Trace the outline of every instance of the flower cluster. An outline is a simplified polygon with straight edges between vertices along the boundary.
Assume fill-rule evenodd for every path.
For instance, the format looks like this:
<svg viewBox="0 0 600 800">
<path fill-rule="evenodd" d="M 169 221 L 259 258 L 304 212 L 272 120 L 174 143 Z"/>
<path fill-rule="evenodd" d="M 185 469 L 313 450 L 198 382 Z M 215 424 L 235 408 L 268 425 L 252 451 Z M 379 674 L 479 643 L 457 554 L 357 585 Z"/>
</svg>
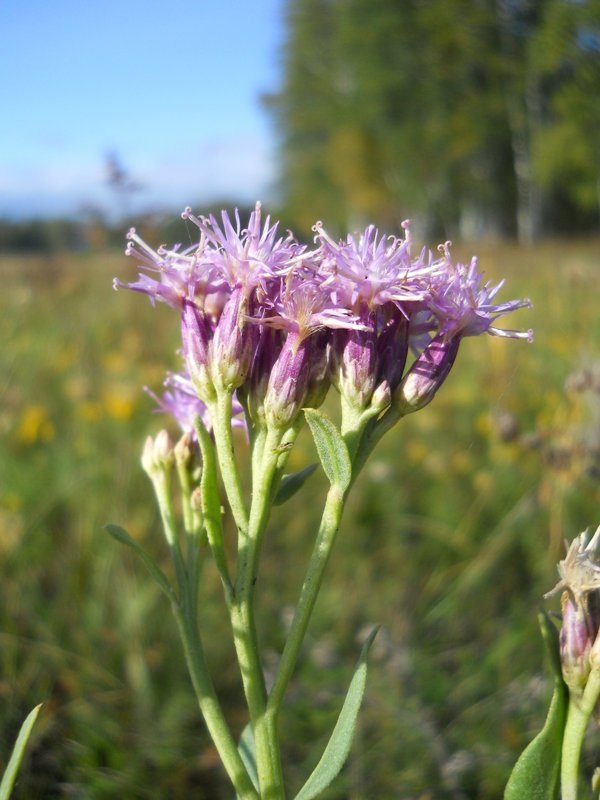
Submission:
<svg viewBox="0 0 600 800">
<path fill-rule="evenodd" d="M 190 247 L 152 250 L 131 228 L 126 253 L 139 259 L 141 271 L 137 282 L 116 284 L 148 295 L 177 309 L 181 317 L 184 373 L 168 377 L 168 392 L 158 402 L 161 409 L 171 411 L 186 431 L 198 412 L 209 425 L 211 408 L 219 396 L 235 393 L 249 423 L 283 430 L 293 424 L 302 408 L 319 406 L 332 382 L 341 394 L 343 406 L 354 413 L 375 416 L 394 406 L 403 415 L 427 405 L 449 372 L 463 338 L 483 333 L 531 340 L 532 333 L 497 328 L 498 317 L 532 304 L 527 300 L 493 302 L 502 285 L 484 283 L 475 258 L 468 266 L 452 261 L 448 242 L 435 255 L 424 249 L 414 256 L 409 223 L 403 223 L 403 237 L 382 236 L 373 226 L 336 243 L 319 222 L 314 225 L 315 239 L 313 249 L 301 244 L 289 233 L 283 236 L 257 203 L 246 227 L 242 227 L 237 211 L 233 220 L 223 211 L 220 219 L 194 216 L 188 207 L 181 216 L 198 228 L 198 243 Z"/>
</svg>

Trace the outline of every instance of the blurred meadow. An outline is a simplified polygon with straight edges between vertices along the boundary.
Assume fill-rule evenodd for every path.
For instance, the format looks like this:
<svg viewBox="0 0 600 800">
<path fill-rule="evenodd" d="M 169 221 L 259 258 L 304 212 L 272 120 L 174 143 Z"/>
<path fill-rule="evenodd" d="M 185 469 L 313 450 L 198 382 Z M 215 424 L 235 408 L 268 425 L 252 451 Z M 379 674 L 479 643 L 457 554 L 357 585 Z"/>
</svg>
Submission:
<svg viewBox="0 0 600 800">
<path fill-rule="evenodd" d="M 298 785 L 325 742 L 357 651 L 357 635 L 374 621 L 383 624 L 374 652 L 367 696 L 349 768 L 327 798 L 497 798 L 516 755 L 541 724 L 549 692 L 536 616 L 543 592 L 552 587 L 563 539 L 598 521 L 600 502 L 600 351 L 600 321 L 597 311 L 597 241 L 478 248 L 489 277 L 507 276 L 511 295 L 535 297 L 535 310 L 521 313 L 520 325 L 535 327 L 535 344 L 487 338 L 466 341 L 450 378 L 429 409 L 405 420 L 384 441 L 355 488 L 295 684 L 290 691 L 284 732 L 290 780 Z M 159 386 L 165 369 L 176 364 L 177 316 L 164 307 L 154 309 L 136 294 L 112 292 L 110 278 L 132 267 L 122 255 L 109 251 L 91 254 L 1 258 L 3 351 L 0 550 L 2 561 L 0 645 L 1 737 L 5 754 L 27 711 L 39 701 L 45 705 L 15 797 L 97 798 L 226 797 L 222 774 L 197 712 L 165 601 L 137 562 L 102 531 L 105 522 L 118 521 L 162 560 L 165 555 L 150 486 L 138 464 L 144 436 L 165 424 L 140 387 Z M 274 666 L 317 523 L 319 482 L 315 476 L 299 496 L 281 509 L 271 525 L 259 585 L 260 634 Z M 207 562 L 201 609 L 206 641 L 221 693 L 236 728 L 243 727 L 242 700 L 214 569 Z M 315 457 L 303 439 L 292 461 L 299 467 Z"/>
<path fill-rule="evenodd" d="M 383 625 L 372 650 L 367 692 L 349 764 L 323 798 L 336 800 L 498 800 L 518 754 L 542 725 L 552 689 L 536 619 L 540 607 L 559 608 L 541 596 L 553 586 L 566 539 L 600 522 L 600 316 L 598 312 L 600 167 L 600 10 L 592 0 L 517 0 L 512 3 L 292 0 L 249 5 L 281 24 L 277 79 L 257 77 L 276 134 L 269 145 L 277 161 L 252 183 L 260 125 L 249 140 L 232 138 L 214 166 L 240 178 L 238 193 L 226 182 L 201 188 L 215 154 L 203 141 L 170 142 L 156 156 L 150 145 L 175 130 L 202 132 L 227 112 L 184 99 L 189 119 L 137 129 L 138 120 L 153 120 L 153 83 L 127 66 L 114 37 L 116 7 L 87 25 L 83 5 L 64 21 L 89 36 L 110 22 L 105 39 L 121 87 L 139 87 L 135 121 L 119 115 L 103 133 L 115 152 L 88 141 L 101 177 L 72 162 L 57 164 L 57 175 L 86 186 L 75 205 L 43 184 L 46 206 L 23 212 L 36 181 L 9 197 L 7 178 L 0 224 L 0 770 L 29 709 L 43 703 L 14 795 L 15 800 L 159 800 L 231 800 L 224 774 L 199 716 L 168 606 L 135 557 L 102 531 L 106 522 L 120 523 L 169 569 L 151 487 L 138 462 L 144 439 L 168 424 L 141 387 L 159 391 L 166 369 L 178 369 L 179 322 L 172 310 L 110 287 L 113 276 L 132 281 L 136 264 L 122 255 L 123 233 L 134 223 L 149 243 L 188 241 L 184 224 L 170 221 L 186 203 L 217 211 L 224 205 L 244 207 L 270 184 L 273 202 L 264 205 L 307 240 L 317 217 L 338 234 L 372 222 L 395 234 L 403 217 L 414 215 L 417 245 L 453 239 L 457 259 L 477 254 L 489 280 L 508 279 L 500 299 L 531 297 L 535 308 L 519 312 L 511 326 L 535 329 L 534 344 L 483 337 L 465 340 L 452 373 L 430 407 L 402 421 L 379 445 L 353 491 L 283 718 L 283 745 L 290 788 L 299 788 L 316 763 L 333 726 L 365 631 L 375 622 Z M 324 482 L 314 475 L 299 495 L 277 510 L 270 525 L 257 587 L 259 628 L 268 675 L 274 672 L 317 526 Z M 200 604 L 204 639 L 220 696 L 237 734 L 247 722 L 217 574 L 207 557 Z M 205 12 L 221 15 L 198 63 L 224 95 L 252 70 L 251 44 L 219 47 L 225 36 L 244 34 L 231 2 Z M 173 19 L 183 40 L 173 57 L 185 75 L 198 45 L 187 8 L 173 3 Z M 146 26 L 168 12 L 127 0 L 124 13 Z M 153 158 L 179 170 L 179 193 L 147 168 Z M 102 127 L 89 107 L 70 128 L 76 139 Z M 294 469 L 316 460 L 308 436 L 302 436 L 290 459 Z M 100 83 L 92 108 L 108 118 L 115 93 Z M 79 77 L 98 86 L 83 37 Z M 40 45 L 22 51 L 41 58 L 48 39 L 42 19 Z M 234 116 L 228 123 L 236 135 L 252 123 Z M 589 740 L 588 770 L 600 743 L 597 734 Z M 25 94 L 24 72 L 15 69 L 15 90 Z M 48 85 L 48 99 L 63 97 L 60 85 Z M 58 59 L 68 81 L 79 72 Z M 337 417 L 333 391 L 325 410 Z M 27 22 L 14 30 L 36 33 Z"/>
</svg>

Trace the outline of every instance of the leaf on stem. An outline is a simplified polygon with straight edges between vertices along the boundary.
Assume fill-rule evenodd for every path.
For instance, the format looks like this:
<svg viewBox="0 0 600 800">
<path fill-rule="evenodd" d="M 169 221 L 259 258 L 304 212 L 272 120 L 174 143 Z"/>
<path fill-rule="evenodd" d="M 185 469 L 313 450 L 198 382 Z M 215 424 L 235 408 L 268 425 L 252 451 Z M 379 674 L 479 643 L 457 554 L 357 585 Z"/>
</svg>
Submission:
<svg viewBox="0 0 600 800">
<path fill-rule="evenodd" d="M 258 773 L 256 764 L 255 741 L 252 726 L 248 723 L 241 734 L 238 746 L 238 751 L 250 778 L 257 792 L 259 791 Z"/>
<path fill-rule="evenodd" d="M 273 501 L 273 506 L 281 505 L 288 501 L 291 497 L 299 491 L 306 481 L 314 472 L 318 465 L 314 462 L 302 470 L 289 474 L 283 476 L 280 485 Z"/>
<path fill-rule="evenodd" d="M 38 704 L 28 715 L 22 725 L 10 758 L 0 784 L 0 800 L 8 800 L 11 794 L 24 754 L 27 743 L 36 720 L 42 705 Z"/>
<path fill-rule="evenodd" d="M 550 658 L 551 665 L 555 678 L 555 686 L 549 710 L 543 729 L 524 750 L 514 767 L 505 790 L 504 800 L 558 800 L 560 789 L 560 774 L 561 754 L 568 700 L 568 691 L 561 674 L 558 635 L 556 627 L 550 620 L 548 614 L 544 612 L 539 614 L 540 627 Z"/>
<path fill-rule="evenodd" d="M 351 483 L 352 471 L 351 462 L 346 445 L 336 426 L 324 415 L 315 409 L 305 409 L 304 413 L 308 423 L 324 470 L 332 486 L 337 486 L 344 493 Z"/>
<path fill-rule="evenodd" d="M 104 529 L 115 539 L 119 542 L 126 545 L 136 551 L 141 558 L 148 571 L 157 583 L 161 589 L 171 601 L 175 601 L 175 594 L 167 578 L 163 572 L 146 551 L 131 537 L 129 533 L 119 526 L 114 524 L 107 524 Z"/>
<path fill-rule="evenodd" d="M 319 762 L 294 800 L 311 800 L 319 795 L 332 781 L 339 773 L 348 757 L 365 688 L 367 673 L 367 655 L 379 628 L 377 626 L 372 630 L 364 644 L 358 661 L 342 708 L 336 724 L 328 743 Z"/>
</svg>

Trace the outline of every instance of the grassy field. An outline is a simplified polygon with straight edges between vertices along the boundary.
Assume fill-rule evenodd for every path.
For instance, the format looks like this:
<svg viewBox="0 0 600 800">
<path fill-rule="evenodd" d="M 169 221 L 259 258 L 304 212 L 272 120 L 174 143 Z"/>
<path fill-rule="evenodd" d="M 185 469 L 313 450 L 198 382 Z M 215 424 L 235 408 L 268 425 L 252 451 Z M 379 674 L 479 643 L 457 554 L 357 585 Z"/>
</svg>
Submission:
<svg viewBox="0 0 600 800">
<path fill-rule="evenodd" d="M 465 341 L 452 374 L 431 407 L 407 419 L 384 440 L 356 486 L 295 682 L 290 689 L 283 729 L 290 785 L 299 786 L 318 758 L 335 718 L 367 625 L 383 624 L 374 648 L 367 695 L 349 766 L 325 797 L 331 800 L 497 800 L 517 754 L 542 724 L 549 695 L 536 619 L 543 592 L 552 587 L 563 540 L 600 521 L 600 316 L 598 312 L 600 245 L 596 242 L 551 242 L 530 250 L 507 246 L 477 249 L 489 278 L 508 277 L 504 298 L 531 296 L 535 310 L 521 312 L 514 325 L 536 328 L 534 345 L 485 337 Z M 165 601 L 137 563 L 101 530 L 105 522 L 119 522 L 164 561 L 161 536 L 150 487 L 138 464 L 143 439 L 164 425 L 141 386 L 159 388 L 165 370 L 175 367 L 179 323 L 169 308 L 152 309 L 142 296 L 111 291 L 112 275 L 131 276 L 134 264 L 116 253 L 47 258 L 0 258 L 1 294 L 0 409 L 0 761 L 6 760 L 22 719 L 37 702 L 45 703 L 14 798 L 140 799 L 169 798 L 227 799 L 231 797 L 198 714 Z M 268 670 L 274 666 L 316 528 L 322 485 L 314 476 L 301 494 L 281 510 L 271 524 L 258 588 L 260 629 Z M 207 647 L 227 713 L 238 731 L 246 722 L 216 575 L 207 565 L 202 602 Z M 306 437 L 291 456 L 297 467 L 314 459 Z"/>
</svg>

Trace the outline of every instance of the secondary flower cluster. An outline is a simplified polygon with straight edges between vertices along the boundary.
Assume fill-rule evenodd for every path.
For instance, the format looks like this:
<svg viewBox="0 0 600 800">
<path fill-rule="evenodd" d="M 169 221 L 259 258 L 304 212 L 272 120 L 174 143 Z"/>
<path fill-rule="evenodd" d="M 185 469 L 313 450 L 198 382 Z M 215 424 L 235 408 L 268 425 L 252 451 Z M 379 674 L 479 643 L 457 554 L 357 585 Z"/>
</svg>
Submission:
<svg viewBox="0 0 600 800">
<path fill-rule="evenodd" d="M 600 670 L 600 525 L 592 536 L 588 529 L 582 533 L 571 542 L 565 558 L 559 562 L 558 569 L 560 580 L 554 588 L 544 596 L 547 598 L 562 590 L 561 602 L 563 618 L 560 634 L 560 654 L 563 677 L 571 693 L 578 695 L 582 694 L 592 669 Z"/>
<path fill-rule="evenodd" d="M 223 210 L 220 222 L 213 216 L 197 218 L 188 207 L 181 216 L 198 227 L 198 242 L 191 247 L 153 250 L 131 228 L 126 253 L 137 258 L 143 271 L 136 282 L 114 285 L 141 292 L 178 310 L 181 319 L 184 372 L 167 378 L 168 390 L 158 404 L 175 416 L 185 430 L 192 429 L 194 415 L 200 413 L 209 426 L 210 409 L 220 395 L 236 393 L 235 420 L 243 409 L 250 424 L 283 429 L 293 424 L 302 408 L 319 406 L 332 383 L 340 392 L 344 407 L 357 414 L 377 415 L 393 404 L 403 415 L 427 405 L 449 372 L 463 337 L 484 334 L 531 339 L 533 334 L 496 327 L 497 318 L 531 304 L 528 299 L 494 303 L 502 282 L 495 286 L 483 282 L 475 257 L 468 266 L 453 261 L 448 242 L 435 255 L 424 249 L 414 256 L 408 221 L 401 238 L 381 235 L 373 226 L 336 243 L 317 221 L 313 249 L 299 243 L 290 233 L 280 237 L 277 224 L 263 218 L 259 202 L 243 228 L 237 211 L 233 220 Z"/>
</svg>

